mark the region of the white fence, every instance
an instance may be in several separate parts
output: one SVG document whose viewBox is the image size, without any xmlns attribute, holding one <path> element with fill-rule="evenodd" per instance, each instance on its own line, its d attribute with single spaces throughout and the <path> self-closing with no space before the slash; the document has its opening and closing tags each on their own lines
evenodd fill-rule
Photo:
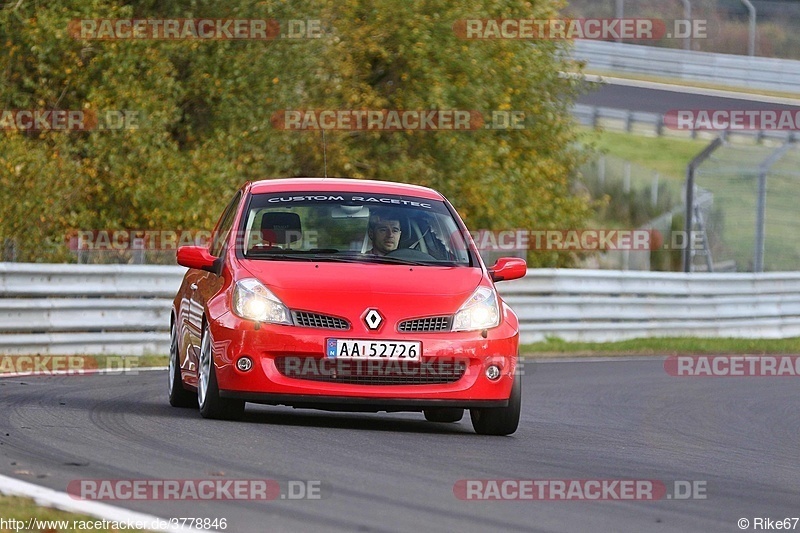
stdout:
<svg viewBox="0 0 800 533">
<path fill-rule="evenodd" d="M 533 342 L 552 336 L 568 340 L 609 341 L 640 337 L 677 336 L 771 338 L 800 337 L 800 272 L 755 274 L 694 274 L 562 269 L 536 269 L 521 280 L 497 284 L 502 295 L 521 317 L 522 342 Z M 169 308 L 185 269 L 180 267 L 113 265 L 52 265 L 0 263 L 0 354 L 167 354 L 168 346 Z"/>
<path fill-rule="evenodd" d="M 744 56 L 673 49 L 609 42 L 582 40 L 576 40 L 573 54 L 574 58 L 587 61 L 589 69 L 612 72 L 642 74 L 678 80 L 701 82 L 737 87 L 797 93 L 800 86 L 800 61 L 794 60 Z"/>
</svg>

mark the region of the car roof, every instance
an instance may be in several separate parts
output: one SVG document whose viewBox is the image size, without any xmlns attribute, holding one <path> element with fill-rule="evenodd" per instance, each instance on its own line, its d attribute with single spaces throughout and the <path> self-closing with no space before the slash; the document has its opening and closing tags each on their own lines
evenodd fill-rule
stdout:
<svg viewBox="0 0 800 533">
<path fill-rule="evenodd" d="M 284 178 L 268 179 L 252 182 L 250 191 L 254 194 L 292 192 L 351 192 L 369 194 L 384 194 L 403 195 L 435 200 L 444 200 L 443 196 L 435 190 L 422 186 L 393 182 L 347 178 L 333 178 L 303 177 L 301 178 Z"/>
</svg>

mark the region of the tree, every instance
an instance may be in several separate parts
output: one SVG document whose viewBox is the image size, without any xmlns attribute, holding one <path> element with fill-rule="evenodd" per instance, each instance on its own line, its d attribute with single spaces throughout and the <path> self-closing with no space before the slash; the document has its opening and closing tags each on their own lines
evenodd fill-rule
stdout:
<svg viewBox="0 0 800 533">
<path fill-rule="evenodd" d="M 564 55 L 568 45 L 558 41 L 466 40 L 455 34 L 454 23 L 461 19 L 554 18 L 560 5 L 556 2 L 483 1 L 460 8 L 442 0 L 419 2 L 311 1 L 299 3 L 247 0 L 232 4 L 204 0 L 159 1 L 53 0 L 46 3 L 8 3 L 0 11 L 0 72 L 2 109 L 76 109 L 133 111 L 140 117 L 140 129 L 80 132 L 0 132 L 1 238 L 17 239 L 20 260 L 46 261 L 70 259 L 62 240 L 74 229 L 208 229 L 231 193 L 247 179 L 322 174 L 337 175 L 418 183 L 436 188 L 449 197 L 472 229 L 535 229 L 580 227 L 590 213 L 586 201 L 570 190 L 581 154 L 569 110 L 576 93 L 576 81 L 559 73 L 572 69 Z M 325 31 L 320 39 L 257 41 L 83 41 L 69 36 L 69 21 L 84 18 L 276 18 L 285 26 L 288 20 L 320 20 Z M 325 151 L 320 130 L 286 131 L 275 128 L 269 119 L 284 110 L 470 110 L 488 119 L 495 112 L 524 111 L 524 129 L 460 131 L 325 131 Z M 533 265 L 564 265 L 568 256 L 536 254 L 529 257 Z"/>
</svg>

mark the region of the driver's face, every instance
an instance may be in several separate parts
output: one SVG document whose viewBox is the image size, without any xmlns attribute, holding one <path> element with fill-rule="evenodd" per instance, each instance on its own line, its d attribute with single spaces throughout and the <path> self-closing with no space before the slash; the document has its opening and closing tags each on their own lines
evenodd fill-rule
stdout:
<svg viewBox="0 0 800 533">
<path fill-rule="evenodd" d="M 374 251 L 379 254 L 382 255 L 397 249 L 401 234 L 400 223 L 396 220 L 386 220 L 380 219 L 374 224 L 374 229 L 370 230 L 369 236 L 372 241 Z"/>
</svg>

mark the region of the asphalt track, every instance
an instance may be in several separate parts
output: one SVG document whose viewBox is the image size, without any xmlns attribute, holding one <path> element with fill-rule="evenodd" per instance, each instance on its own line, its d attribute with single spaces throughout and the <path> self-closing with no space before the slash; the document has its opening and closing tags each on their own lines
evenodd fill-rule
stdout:
<svg viewBox="0 0 800 533">
<path fill-rule="evenodd" d="M 760 517 L 775 519 L 800 516 L 800 407 L 796 378 L 747 378 L 671 377 L 664 371 L 662 359 L 605 362 L 529 363 L 525 365 L 523 411 L 520 429 L 511 437 L 484 437 L 474 434 L 467 416 L 460 424 L 430 424 L 419 414 L 349 414 L 249 405 L 243 422 L 204 421 L 195 410 L 170 408 L 165 397 L 166 370 L 127 375 L 45 376 L 0 379 L 0 473 L 63 491 L 75 479 L 275 479 L 285 493 L 289 480 L 320 480 L 322 499 L 255 501 L 162 501 L 108 502 L 162 517 L 225 517 L 232 532 L 291 531 L 739 531 L 737 519 Z M 453 485 L 461 479 L 648 479 L 664 481 L 670 489 L 675 480 L 706 482 L 706 499 L 639 501 L 465 501 L 455 498 Z"/>
<path fill-rule="evenodd" d="M 749 100 L 745 94 L 740 98 L 732 98 L 690 93 L 677 86 L 675 91 L 620 85 L 589 83 L 585 94 L 581 95 L 577 100 L 580 104 L 631 110 L 636 111 L 664 114 L 671 110 L 697 110 L 701 109 L 746 110 L 786 110 L 800 111 L 800 107 L 778 103 L 764 102 Z"/>
</svg>

